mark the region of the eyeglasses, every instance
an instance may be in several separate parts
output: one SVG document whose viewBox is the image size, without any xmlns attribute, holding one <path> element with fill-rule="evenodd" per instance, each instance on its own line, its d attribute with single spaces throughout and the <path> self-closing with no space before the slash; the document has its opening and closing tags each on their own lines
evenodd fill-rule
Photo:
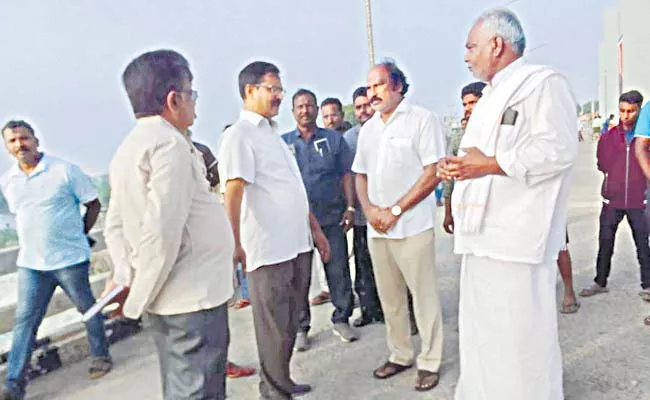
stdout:
<svg viewBox="0 0 650 400">
<path fill-rule="evenodd" d="M 194 90 L 188 90 L 186 91 L 177 91 L 180 93 L 184 93 L 190 95 L 191 99 L 191 101 L 195 104 L 198 99 L 198 91 Z"/>
<path fill-rule="evenodd" d="M 253 86 L 260 88 L 264 88 L 270 92 L 275 95 L 280 94 L 284 95 L 287 92 L 280 86 L 276 86 L 268 84 L 257 84 Z"/>
</svg>

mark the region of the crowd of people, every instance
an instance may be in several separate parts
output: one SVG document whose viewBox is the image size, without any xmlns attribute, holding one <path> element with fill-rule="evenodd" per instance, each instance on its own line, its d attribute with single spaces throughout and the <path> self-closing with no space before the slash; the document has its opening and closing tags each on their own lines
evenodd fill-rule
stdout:
<svg viewBox="0 0 650 400">
<path fill-rule="evenodd" d="M 109 173 L 111 196 L 103 235 L 115 269 L 104 293 L 119 285 L 129 288 L 119 312 L 132 320 L 147 315 L 159 359 L 164 399 L 225 399 L 227 378 L 254 374 L 227 360 L 231 339 L 227 314 L 237 281 L 242 291 L 235 308 L 251 307 L 259 362 L 259 394 L 262 399 L 290 399 L 313 390 L 309 384 L 294 381 L 290 366 L 293 353 L 310 349 L 310 306 L 332 301 L 332 331 L 346 344 L 362 339 L 359 329 L 369 324 L 385 323 L 389 357 L 372 371 L 374 378 L 384 381 L 415 366 L 414 390 L 427 391 L 438 386 L 443 358 L 443 317 L 437 286 L 435 235 L 436 187 L 444 201 L 443 230 L 454 236 L 454 251 L 461 256 L 459 326 L 460 373 L 455 400 L 506 399 L 558 400 L 564 398 L 557 313 L 576 313 L 580 306 L 573 288 L 567 229 L 568 199 L 578 147 L 574 96 L 566 78 L 553 68 L 525 63 L 526 36 L 517 17 L 509 9 L 488 10 L 476 20 L 467 37 L 465 62 L 477 80 L 462 89 L 462 130 L 448 139 L 436 114 L 408 100 L 409 80 L 394 61 L 381 62 L 369 69 L 365 83 L 351 94 L 356 126 L 345 122 L 342 101 L 330 97 L 319 104 L 315 93 L 303 87 L 290 98 L 296 129 L 282 134 L 274 120 L 286 95 L 278 66 L 259 60 L 246 65 L 237 76 L 242 108 L 238 119 L 223 130 L 215 156 L 206 145 L 191 140 L 197 96 L 189 63 L 181 54 L 166 49 L 144 53 L 130 62 L 121 76 L 137 122 L 112 157 Z M 90 245 L 87 236 L 101 208 L 91 181 L 77 166 L 39 151 L 36 131 L 26 121 L 11 121 L 2 128 L 4 143 L 17 164 L 1 178 L 0 186 L 16 218 L 21 247 L 17 263 L 19 296 L 6 384 L 0 400 L 24 399 L 27 371 L 35 337 L 55 288 L 60 285 L 82 313 L 95 303 L 88 280 Z M 650 105 L 641 110 L 643 95 L 634 90 L 620 96 L 620 123 L 603 134 L 598 145 L 598 168 L 605 174 L 595 283 L 579 293 L 584 297 L 606 293 L 616 228 L 625 215 L 633 231 L 641 272 L 641 297 L 650 302 L 650 252 L 644 188 L 650 173 Z M 103 327 L 104 318 L 100 313 L 86 323 L 91 352 L 90 378 L 100 378 L 113 368 Z M 352 229 L 355 279 L 351 279 L 347 234 Z M 556 306 L 556 280 L 558 268 L 564 284 L 563 302 Z M 357 293 L 361 316 L 350 322 Z M 320 294 L 309 300 L 312 276 Z M 419 333 L 421 346 L 417 354 L 411 336 Z M 78 218 L 80 204 L 87 208 L 83 218 Z M 317 125 L 319 110 L 325 127 Z"/>
</svg>

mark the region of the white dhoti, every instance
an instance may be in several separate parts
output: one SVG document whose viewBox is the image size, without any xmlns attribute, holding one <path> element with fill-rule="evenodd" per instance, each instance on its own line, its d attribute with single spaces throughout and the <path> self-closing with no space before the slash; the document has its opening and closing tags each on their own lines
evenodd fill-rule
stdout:
<svg viewBox="0 0 650 400">
<path fill-rule="evenodd" d="M 563 400 L 562 362 L 558 335 L 556 301 L 556 261 L 551 261 L 536 265 L 502 261 L 470 255 L 463 255 L 460 285 L 459 332 L 460 362 L 460 375 L 454 400 Z"/>
</svg>

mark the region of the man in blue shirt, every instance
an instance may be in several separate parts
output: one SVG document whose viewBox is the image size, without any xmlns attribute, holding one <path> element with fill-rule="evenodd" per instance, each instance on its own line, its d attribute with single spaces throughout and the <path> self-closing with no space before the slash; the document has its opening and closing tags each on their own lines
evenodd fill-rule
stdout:
<svg viewBox="0 0 650 400">
<path fill-rule="evenodd" d="M 89 283 L 89 269 L 90 249 L 87 235 L 97 219 L 101 206 L 93 183 L 77 166 L 38 151 L 39 142 L 32 127 L 26 121 L 9 121 L 2 129 L 2 136 L 9 154 L 16 158 L 17 163 L 1 177 L 0 184 L 11 213 L 15 215 L 20 247 L 17 261 L 18 271 L 18 299 L 6 377 L 6 387 L 0 396 L 1 400 L 23 399 L 25 395 L 26 375 L 37 330 L 46 313 L 48 304 L 57 286 L 63 289 L 82 314 L 96 302 Z M 87 334 L 93 359 L 89 371 L 89 377 L 94 380 L 108 373 L 112 367 L 102 316 L 98 315 L 86 322 Z M 83 220 L 80 213 L 80 203 L 87 207 Z"/>
<path fill-rule="evenodd" d="M 333 330 L 345 343 L 357 340 L 359 336 L 349 327 L 349 319 L 352 313 L 354 304 L 348 257 L 348 249 L 346 232 L 353 227 L 355 214 L 351 167 L 353 154 L 342 135 L 338 132 L 317 127 L 316 122 L 318 107 L 315 94 L 309 90 L 301 89 L 294 94 L 292 101 L 292 110 L 297 123 L 297 129 L 282 136 L 296 158 L 307 193 L 311 209 L 329 242 L 331 249 L 331 259 L 324 266 L 332 302 L 335 307 L 332 317 Z M 296 350 L 306 350 L 308 346 L 307 334 L 310 315 L 301 315 L 301 328 L 296 340 Z"/>
</svg>

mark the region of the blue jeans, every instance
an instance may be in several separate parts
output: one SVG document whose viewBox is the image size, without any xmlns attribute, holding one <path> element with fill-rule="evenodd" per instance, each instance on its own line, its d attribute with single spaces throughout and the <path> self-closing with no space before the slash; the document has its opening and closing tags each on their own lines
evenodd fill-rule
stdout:
<svg viewBox="0 0 650 400">
<path fill-rule="evenodd" d="M 53 271 L 40 271 L 18 267 L 18 299 L 12 338 L 12 346 L 9 354 L 6 378 L 7 389 L 16 397 L 23 398 L 25 394 L 26 379 L 26 371 L 30 361 L 37 332 L 40 325 L 46 313 L 48 305 L 57 286 L 61 287 L 81 314 L 88 310 L 95 302 L 89 282 L 89 261 Z M 87 336 L 89 341 L 91 356 L 96 357 L 109 357 L 108 344 L 104 328 L 104 317 L 99 314 L 86 323 Z"/>
<path fill-rule="evenodd" d="M 239 281 L 241 294 L 241 298 L 244 299 L 249 299 L 249 293 L 247 276 L 243 274 L 242 267 L 241 265 L 238 265 L 236 272 L 238 281 Z"/>
</svg>

